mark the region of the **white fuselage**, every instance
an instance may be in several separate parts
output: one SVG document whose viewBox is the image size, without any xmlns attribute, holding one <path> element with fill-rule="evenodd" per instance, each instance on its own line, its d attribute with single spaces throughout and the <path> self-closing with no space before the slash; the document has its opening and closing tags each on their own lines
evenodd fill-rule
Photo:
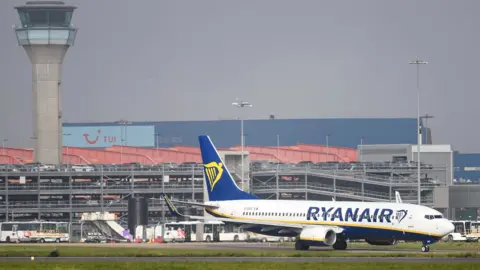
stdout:
<svg viewBox="0 0 480 270">
<path fill-rule="evenodd" d="M 430 242 L 438 241 L 442 237 L 453 231 L 453 225 L 436 210 L 423 206 L 399 203 L 320 201 L 270 200 L 237 200 L 233 201 L 224 201 L 208 202 L 208 204 L 220 206 L 213 210 L 207 210 L 207 213 L 221 217 L 243 220 L 295 224 L 306 226 L 333 226 L 341 228 L 348 239 L 388 239 L 393 238 L 397 240 L 414 240 Z M 285 234 L 285 230 L 280 231 L 270 230 L 268 234 L 278 236 Z M 255 231 L 253 225 L 245 230 Z"/>
</svg>

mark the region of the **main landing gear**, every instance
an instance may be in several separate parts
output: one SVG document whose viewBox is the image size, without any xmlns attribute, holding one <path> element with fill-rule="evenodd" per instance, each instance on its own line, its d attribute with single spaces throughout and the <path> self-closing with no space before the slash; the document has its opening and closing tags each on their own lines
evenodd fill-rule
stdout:
<svg viewBox="0 0 480 270">
<path fill-rule="evenodd" d="M 421 249 L 423 253 L 424 252 L 429 252 L 430 251 L 430 247 L 427 245 L 423 245 Z"/>
<path fill-rule="evenodd" d="M 310 246 L 304 242 L 300 240 L 296 240 L 295 245 L 295 250 L 308 250 Z"/>
<path fill-rule="evenodd" d="M 341 238 L 340 239 L 336 239 L 338 240 L 333 244 L 333 249 L 338 250 L 346 250 L 347 248 L 347 241 L 346 243 L 345 239 Z"/>
<path fill-rule="evenodd" d="M 337 238 L 336 242 L 332 245 L 333 249 L 338 250 L 346 250 L 347 248 L 347 244 L 346 240 L 342 237 L 343 238 Z M 296 240 L 295 245 L 295 250 L 308 250 L 310 246 L 308 243 L 308 242 L 300 240 Z"/>
</svg>

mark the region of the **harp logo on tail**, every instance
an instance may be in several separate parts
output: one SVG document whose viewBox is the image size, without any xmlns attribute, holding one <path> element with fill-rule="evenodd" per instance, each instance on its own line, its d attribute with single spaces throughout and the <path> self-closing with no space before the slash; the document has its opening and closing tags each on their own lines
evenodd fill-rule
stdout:
<svg viewBox="0 0 480 270">
<path fill-rule="evenodd" d="M 215 186 L 222 176 L 224 170 L 223 167 L 223 163 L 211 162 L 205 165 L 204 164 L 205 170 L 205 175 L 207 178 L 209 182 L 211 191 L 213 191 L 213 190 Z"/>
</svg>

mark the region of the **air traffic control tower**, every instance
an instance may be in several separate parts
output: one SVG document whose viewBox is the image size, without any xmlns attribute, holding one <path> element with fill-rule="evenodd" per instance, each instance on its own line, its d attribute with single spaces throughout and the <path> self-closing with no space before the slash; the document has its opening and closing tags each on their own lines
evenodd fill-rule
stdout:
<svg viewBox="0 0 480 270">
<path fill-rule="evenodd" d="M 60 1 L 31 1 L 22 6 L 15 7 L 20 17 L 21 25 L 15 28 L 18 44 L 23 47 L 29 58 L 32 65 L 33 100 L 33 116 L 35 145 L 34 154 L 34 161 L 49 164 L 60 164 L 62 160 L 62 123 L 61 100 L 61 75 L 63 59 L 69 47 L 73 45 L 77 30 L 71 24 L 72 15 L 76 7 L 67 5 Z"/>
</svg>

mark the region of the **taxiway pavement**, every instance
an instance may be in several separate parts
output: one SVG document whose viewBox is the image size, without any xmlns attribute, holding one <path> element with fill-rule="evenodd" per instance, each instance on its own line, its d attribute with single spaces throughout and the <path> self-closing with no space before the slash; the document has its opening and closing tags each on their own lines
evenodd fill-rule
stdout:
<svg viewBox="0 0 480 270">
<path fill-rule="evenodd" d="M 378 262 L 401 263 L 480 263 L 480 258 L 429 258 L 407 257 L 400 258 L 398 257 L 54 257 L 36 257 L 33 262 L 82 262 L 281 262 L 343 262 L 347 263 L 362 262 Z M 0 262 L 24 262 L 31 261 L 31 258 L 25 257 L 1 257 Z"/>
</svg>

